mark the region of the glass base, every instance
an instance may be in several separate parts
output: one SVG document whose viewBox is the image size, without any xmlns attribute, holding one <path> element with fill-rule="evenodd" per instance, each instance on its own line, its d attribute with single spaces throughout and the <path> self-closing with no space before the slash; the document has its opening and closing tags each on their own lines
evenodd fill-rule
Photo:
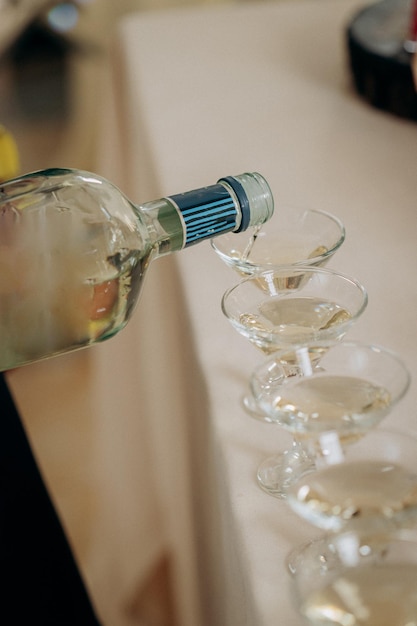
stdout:
<svg viewBox="0 0 417 626">
<path fill-rule="evenodd" d="M 396 535 L 406 540 L 408 536 L 415 542 L 416 525 L 397 525 L 387 523 L 379 527 L 376 532 L 365 525 L 355 532 L 346 528 L 342 533 L 326 534 L 316 538 L 292 549 L 285 559 L 287 570 L 291 576 L 295 576 L 299 573 L 313 568 L 315 572 L 325 574 L 348 563 L 346 557 L 350 551 L 354 552 L 357 548 L 357 542 L 363 537 L 374 537 L 376 541 L 371 552 L 363 552 L 361 556 L 371 558 L 382 561 L 387 553 L 387 544 L 391 535 Z"/>
<path fill-rule="evenodd" d="M 287 495 L 288 490 L 295 481 L 303 474 L 315 470 L 315 465 L 314 460 L 307 455 L 295 442 L 291 449 L 280 454 L 275 455 L 268 458 L 263 461 L 258 468 L 257 473 L 257 480 L 259 485 L 266 493 L 280 499 L 285 499 Z"/>
<path fill-rule="evenodd" d="M 254 419 L 265 422 L 269 423 L 273 423 L 271 419 L 261 410 L 253 396 L 247 393 L 242 399 L 242 404 L 247 414 Z"/>
<path fill-rule="evenodd" d="M 288 572 L 291 576 L 295 576 L 299 570 L 303 568 L 305 561 L 313 559 L 317 564 L 325 572 L 332 568 L 337 558 L 337 549 L 331 535 L 325 535 L 312 540 L 293 549 L 286 557 L 286 564 Z"/>
</svg>

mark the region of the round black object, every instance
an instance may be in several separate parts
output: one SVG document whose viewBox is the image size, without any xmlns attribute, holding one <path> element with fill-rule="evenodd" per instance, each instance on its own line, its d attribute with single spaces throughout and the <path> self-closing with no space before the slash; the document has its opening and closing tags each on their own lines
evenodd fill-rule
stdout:
<svg viewBox="0 0 417 626">
<path fill-rule="evenodd" d="M 395 115 L 417 121 L 417 94 L 412 72 L 411 62 L 415 44 L 409 36 L 413 17 L 413 5 L 410 0 L 383 0 L 363 9 L 355 15 L 347 29 L 347 40 L 349 59 L 354 85 L 359 95 L 376 108 L 387 111 Z"/>
</svg>

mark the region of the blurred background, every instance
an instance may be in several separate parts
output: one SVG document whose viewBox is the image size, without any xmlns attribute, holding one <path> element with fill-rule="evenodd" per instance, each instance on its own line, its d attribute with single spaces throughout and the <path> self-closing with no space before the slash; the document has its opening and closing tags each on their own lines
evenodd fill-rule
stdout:
<svg viewBox="0 0 417 626">
<path fill-rule="evenodd" d="M 61 166 L 94 169 L 94 151 L 100 111 L 100 92 L 106 69 L 106 64 L 118 19 L 128 12 L 156 10 L 199 4 L 217 4 L 231 0 L 116 0 L 75 0 L 64 2 L 49 0 L 0 0 L 0 122 L 14 135 L 20 154 L 20 169 L 22 173 L 51 166 Z"/>
<path fill-rule="evenodd" d="M 129 12 L 175 10 L 190 5 L 219 4 L 228 0 L 78 0 L 64 2 L 49 0 L 0 0 L 0 179 L 50 167 L 70 167 L 95 171 L 98 134 L 103 124 L 102 107 L 108 69 L 118 21 Z M 47 400 L 43 397 L 26 409 L 35 415 L 24 422 L 50 491 L 80 561 L 88 560 L 92 519 L 97 519 L 96 485 L 91 457 L 93 431 L 86 398 L 89 391 L 83 381 L 90 380 L 88 355 L 60 362 L 50 382 L 54 391 Z M 95 597 L 100 606 L 100 618 L 114 626 L 179 626 L 171 590 L 170 565 L 164 557 L 150 574 L 148 584 L 136 594 L 132 606 L 118 606 L 115 590 L 109 595 L 99 582 Z M 28 398 L 38 398 L 37 386 L 42 383 L 42 369 L 31 369 L 31 376 L 24 380 Z M 68 406 L 62 406 L 60 388 L 77 388 L 75 396 Z M 10 142 L 3 139 L 3 126 L 18 148 L 19 161 L 10 156 Z M 56 420 L 57 402 L 59 406 L 60 422 Z"/>
</svg>

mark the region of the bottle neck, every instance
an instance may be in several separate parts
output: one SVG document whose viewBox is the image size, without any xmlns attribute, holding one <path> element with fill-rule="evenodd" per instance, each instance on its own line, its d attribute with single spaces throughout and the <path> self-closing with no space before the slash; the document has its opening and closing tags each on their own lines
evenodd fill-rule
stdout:
<svg viewBox="0 0 417 626">
<path fill-rule="evenodd" d="M 208 187 L 171 196 L 167 200 L 173 203 L 182 221 L 184 236 L 183 247 L 188 247 L 202 240 L 214 237 L 226 232 L 238 229 L 242 221 L 242 214 L 241 203 L 236 197 L 231 188 L 220 182 Z"/>
<path fill-rule="evenodd" d="M 209 239 L 230 231 L 241 232 L 253 225 L 262 224 L 272 215 L 273 209 L 272 194 L 264 178 L 258 174 L 244 174 L 240 176 L 222 178 L 214 185 L 183 193 L 174 195 L 142 205 L 139 210 L 146 220 L 148 230 L 154 245 L 158 246 L 158 256 L 188 247 L 206 239 Z"/>
</svg>

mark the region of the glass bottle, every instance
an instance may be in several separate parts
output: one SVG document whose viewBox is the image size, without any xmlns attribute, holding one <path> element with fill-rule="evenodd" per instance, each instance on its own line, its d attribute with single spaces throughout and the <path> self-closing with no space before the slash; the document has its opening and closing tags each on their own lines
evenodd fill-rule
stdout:
<svg viewBox="0 0 417 626">
<path fill-rule="evenodd" d="M 273 198 L 268 184 L 261 175 L 254 173 L 222 178 L 215 185 L 145 203 L 139 206 L 132 203 L 117 187 L 97 175 L 78 170 L 51 169 L 22 176 L 0 185 L 0 371 L 87 346 L 111 337 L 123 328 L 129 319 L 136 304 L 145 273 L 152 260 L 228 231 L 241 231 L 269 220 L 273 212 Z"/>
</svg>

